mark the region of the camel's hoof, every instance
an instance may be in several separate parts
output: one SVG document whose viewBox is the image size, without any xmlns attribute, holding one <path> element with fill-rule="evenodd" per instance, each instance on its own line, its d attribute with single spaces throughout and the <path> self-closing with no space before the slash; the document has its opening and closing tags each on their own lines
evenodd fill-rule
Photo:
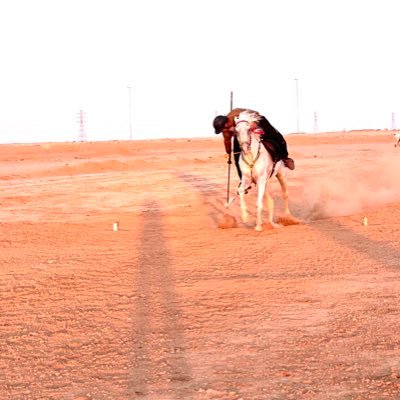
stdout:
<svg viewBox="0 0 400 400">
<path fill-rule="evenodd" d="M 260 232 L 264 231 L 263 230 L 262 226 L 257 225 L 255 228 L 255 231 Z"/>
</svg>

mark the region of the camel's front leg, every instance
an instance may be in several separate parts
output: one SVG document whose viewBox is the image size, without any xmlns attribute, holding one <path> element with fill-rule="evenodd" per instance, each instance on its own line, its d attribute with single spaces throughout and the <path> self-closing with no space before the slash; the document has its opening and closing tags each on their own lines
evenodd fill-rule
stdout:
<svg viewBox="0 0 400 400">
<path fill-rule="evenodd" d="M 274 222 L 273 218 L 274 216 L 274 203 L 273 199 L 268 190 L 269 189 L 266 189 L 266 193 L 268 212 L 268 220 L 272 227 L 275 228 L 279 227 L 280 225 Z"/>
<path fill-rule="evenodd" d="M 276 228 L 280 226 L 280 225 L 274 222 L 274 202 L 272 197 L 269 192 L 268 187 L 268 182 L 266 182 L 265 185 L 265 195 L 267 203 L 268 217 L 268 221 L 270 225 L 274 228 Z M 261 230 L 259 229 L 258 229 L 256 226 L 256 230 Z"/>
<path fill-rule="evenodd" d="M 261 231 L 263 230 L 262 225 L 262 218 L 263 204 L 264 196 L 266 188 L 266 180 L 264 179 L 259 179 L 258 184 L 257 205 L 257 212 L 256 225 L 255 230 L 257 231 Z"/>
<path fill-rule="evenodd" d="M 240 199 L 241 215 L 243 223 L 247 223 L 249 219 L 249 216 L 245 199 L 245 190 L 249 185 L 246 179 L 243 177 L 240 185 L 238 191 Z"/>
</svg>

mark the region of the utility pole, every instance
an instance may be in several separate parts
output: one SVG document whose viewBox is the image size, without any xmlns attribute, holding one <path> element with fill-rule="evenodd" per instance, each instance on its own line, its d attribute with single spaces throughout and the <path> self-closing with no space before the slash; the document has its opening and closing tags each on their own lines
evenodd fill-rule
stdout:
<svg viewBox="0 0 400 400">
<path fill-rule="evenodd" d="M 296 121 L 297 133 L 299 133 L 299 103 L 298 86 L 298 80 L 299 79 L 295 78 L 296 86 Z"/>
<path fill-rule="evenodd" d="M 83 110 L 80 110 L 78 114 L 78 120 L 79 128 L 78 141 L 81 142 L 85 142 L 87 139 L 85 127 L 85 114 Z"/>
<path fill-rule="evenodd" d="M 395 117 L 395 113 L 393 111 L 392 113 L 392 122 L 391 129 L 394 130 L 396 129 Z"/>
<path fill-rule="evenodd" d="M 319 132 L 318 123 L 318 117 L 317 112 L 314 112 L 314 133 L 318 133 Z"/>
<path fill-rule="evenodd" d="M 233 91 L 231 91 L 230 94 L 230 111 L 232 111 L 233 107 Z"/>
<path fill-rule="evenodd" d="M 129 110 L 128 108 L 129 122 L 129 140 L 132 140 L 132 98 L 131 89 L 133 89 L 129 86 L 127 86 L 128 92 L 128 104 Z"/>
</svg>

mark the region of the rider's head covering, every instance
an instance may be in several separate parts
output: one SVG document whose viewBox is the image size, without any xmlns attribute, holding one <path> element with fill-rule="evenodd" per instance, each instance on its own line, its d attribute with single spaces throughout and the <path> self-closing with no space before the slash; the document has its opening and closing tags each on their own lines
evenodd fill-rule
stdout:
<svg viewBox="0 0 400 400">
<path fill-rule="evenodd" d="M 213 122 L 213 126 L 215 130 L 215 134 L 219 134 L 224 129 L 226 122 L 227 124 L 228 119 L 226 116 L 218 115 L 220 116 L 216 116 Z"/>
</svg>

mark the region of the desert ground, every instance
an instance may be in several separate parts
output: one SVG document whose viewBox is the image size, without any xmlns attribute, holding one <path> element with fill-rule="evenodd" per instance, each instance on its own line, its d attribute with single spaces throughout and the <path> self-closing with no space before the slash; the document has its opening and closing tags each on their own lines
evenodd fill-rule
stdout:
<svg viewBox="0 0 400 400">
<path fill-rule="evenodd" d="M 210 138 L 68 143 L 0 144 L 0 287 L 0 400 L 59 400 L 173 400 L 400 399 L 400 148 L 394 146 L 394 131 L 365 131 L 286 135 L 289 149 L 297 168 L 287 173 L 292 214 L 300 222 L 272 229 L 266 223 L 263 232 L 254 231 L 256 186 L 246 195 L 252 220 L 242 224 L 236 189 L 239 181 L 232 168 L 230 195 L 235 201 L 227 208 L 227 165 L 221 137 L 211 133 Z M 276 180 L 269 184 L 275 203 L 277 222 L 282 211 L 282 201 Z M 237 228 L 222 229 L 219 225 L 225 213 L 236 218 Z"/>
</svg>

